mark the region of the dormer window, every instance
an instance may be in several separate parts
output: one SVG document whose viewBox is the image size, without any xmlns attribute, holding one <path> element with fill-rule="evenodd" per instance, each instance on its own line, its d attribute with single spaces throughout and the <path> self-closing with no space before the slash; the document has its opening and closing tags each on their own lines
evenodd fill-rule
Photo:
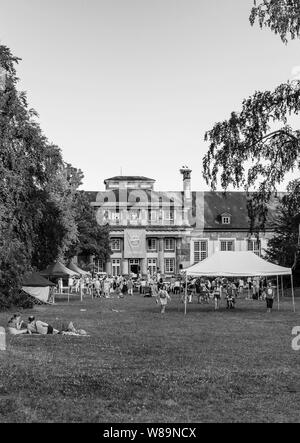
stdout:
<svg viewBox="0 0 300 443">
<path fill-rule="evenodd" d="M 231 223 L 231 214 L 227 213 L 222 213 L 224 214 L 221 214 L 222 225 L 230 225 Z"/>
</svg>

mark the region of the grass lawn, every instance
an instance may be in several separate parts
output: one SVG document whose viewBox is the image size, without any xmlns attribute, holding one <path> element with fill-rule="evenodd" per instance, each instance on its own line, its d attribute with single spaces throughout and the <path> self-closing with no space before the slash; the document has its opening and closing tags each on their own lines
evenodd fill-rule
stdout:
<svg viewBox="0 0 300 443">
<path fill-rule="evenodd" d="M 72 320 L 76 326 L 87 330 L 91 337 L 41 336 L 7 337 L 7 351 L 0 353 L 0 422 L 236 422 L 300 422 L 299 406 L 300 400 L 300 354 L 291 349 L 292 328 L 300 324 L 300 301 L 297 300 L 298 314 L 293 314 L 290 300 L 284 301 L 280 313 L 275 308 L 273 314 L 266 314 L 264 302 L 239 300 L 236 311 L 226 311 L 214 312 L 212 306 L 189 304 L 188 316 L 184 317 L 183 306 L 178 304 L 175 297 L 168 306 L 165 316 L 161 316 L 153 299 L 134 296 L 123 299 L 85 299 L 82 303 L 73 297 L 69 305 L 65 299 L 60 299 L 55 306 L 39 307 L 22 313 L 24 318 L 31 314 L 56 326 Z M 10 313 L 0 313 L 0 325 L 5 326 Z"/>
</svg>

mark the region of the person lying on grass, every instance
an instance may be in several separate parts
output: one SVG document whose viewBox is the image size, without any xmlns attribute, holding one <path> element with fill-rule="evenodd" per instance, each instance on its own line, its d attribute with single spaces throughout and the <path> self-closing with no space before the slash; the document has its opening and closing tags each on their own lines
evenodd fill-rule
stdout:
<svg viewBox="0 0 300 443">
<path fill-rule="evenodd" d="M 60 333 L 59 332 L 59 331 L 55 329 L 50 325 L 46 323 L 39 320 L 36 320 L 34 316 L 30 316 L 28 320 L 27 330 L 29 334 L 51 335 L 52 335 Z"/>
<path fill-rule="evenodd" d="M 13 335 L 17 335 L 26 334 L 27 332 L 27 325 L 21 319 L 21 315 L 18 313 L 17 313 L 13 315 L 13 316 L 8 322 L 8 329 L 10 334 Z"/>
<path fill-rule="evenodd" d="M 30 317 L 29 318 L 29 322 L 27 326 L 27 330 L 29 334 L 50 335 L 54 335 L 59 334 L 63 335 L 86 336 L 87 336 L 87 332 L 85 330 L 81 329 L 76 329 L 71 321 L 67 327 L 62 327 L 61 331 L 55 329 L 50 325 L 46 323 L 39 320 L 34 320 L 36 319 L 32 316 Z"/>
</svg>

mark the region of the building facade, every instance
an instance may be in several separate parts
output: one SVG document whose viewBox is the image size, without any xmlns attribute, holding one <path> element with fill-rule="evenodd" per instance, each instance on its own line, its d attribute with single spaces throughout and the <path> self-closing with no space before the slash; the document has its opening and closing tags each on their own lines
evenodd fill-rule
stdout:
<svg viewBox="0 0 300 443">
<path fill-rule="evenodd" d="M 221 192 L 192 192 L 191 187 L 191 171 L 187 166 L 180 170 L 183 178 L 183 191 L 157 192 L 154 188 L 155 180 L 137 176 L 119 176 L 104 180 L 105 191 L 88 193 L 99 225 L 109 224 L 112 255 L 106 263 L 99 263 L 99 269 L 111 275 L 148 274 L 152 275 L 158 272 L 165 276 L 171 276 L 179 273 L 182 269 L 201 261 L 218 251 L 252 251 L 261 256 L 267 245 L 268 240 L 272 235 L 272 230 L 267 226 L 265 232 L 256 237 L 250 234 L 246 194 L 242 192 L 233 192 L 225 194 Z"/>
</svg>

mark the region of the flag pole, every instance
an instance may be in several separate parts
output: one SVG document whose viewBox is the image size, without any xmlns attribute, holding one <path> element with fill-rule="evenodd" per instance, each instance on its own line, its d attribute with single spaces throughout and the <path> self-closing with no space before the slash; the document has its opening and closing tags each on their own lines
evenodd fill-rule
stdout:
<svg viewBox="0 0 300 443">
<path fill-rule="evenodd" d="M 278 307 L 278 311 L 280 311 L 280 301 L 279 286 L 279 278 L 277 274 L 277 291 Z"/>
</svg>

